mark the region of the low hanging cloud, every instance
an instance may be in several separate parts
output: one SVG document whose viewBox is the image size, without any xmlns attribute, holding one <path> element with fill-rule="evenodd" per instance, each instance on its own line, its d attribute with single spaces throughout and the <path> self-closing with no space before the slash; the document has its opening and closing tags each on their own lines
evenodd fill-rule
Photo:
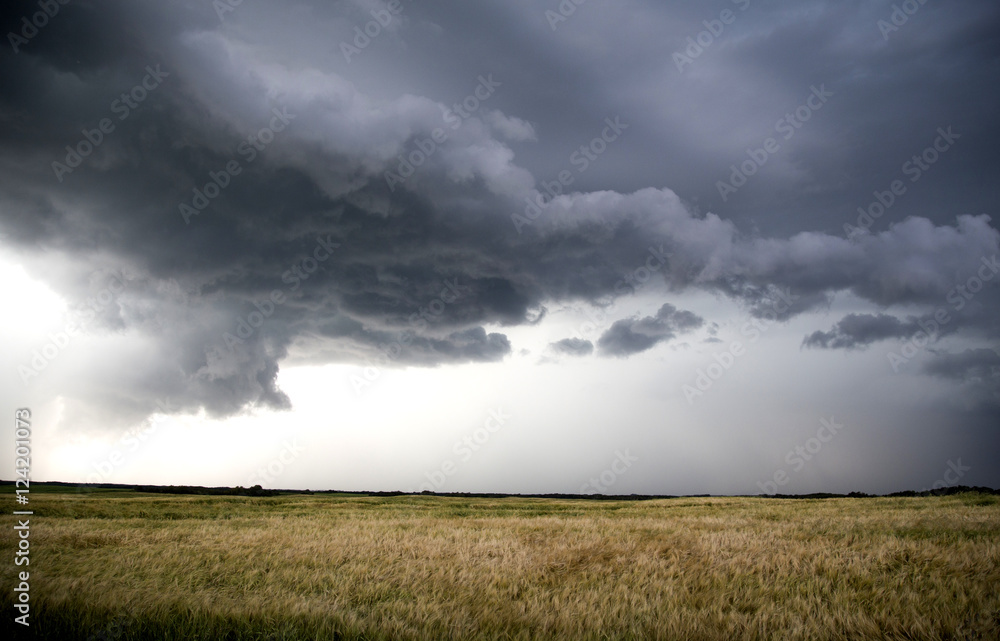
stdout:
<svg viewBox="0 0 1000 641">
<path fill-rule="evenodd" d="M 876 342 L 891 339 L 908 339 L 922 330 L 916 319 L 904 321 L 894 316 L 886 314 L 849 314 L 835 324 L 830 331 L 816 331 L 804 339 L 803 346 L 812 348 L 833 349 L 863 349 Z"/>
<path fill-rule="evenodd" d="M 566 338 L 549 344 L 549 348 L 557 354 L 568 356 L 586 356 L 592 354 L 594 350 L 594 346 L 592 342 L 588 340 L 579 338 Z"/>
<path fill-rule="evenodd" d="M 1000 355 L 997 351 L 987 348 L 975 348 L 956 353 L 946 352 L 934 352 L 934 357 L 924 364 L 923 371 L 934 376 L 958 380 L 972 380 L 995 381 L 1000 382 Z"/>
<path fill-rule="evenodd" d="M 957 386 L 958 393 L 953 400 L 961 404 L 964 410 L 981 410 L 989 413 L 995 427 L 997 418 L 1000 418 L 1000 353 L 990 348 L 973 348 L 958 352 L 932 350 L 921 370 L 926 374 L 949 381 Z"/>
<path fill-rule="evenodd" d="M 654 316 L 636 317 L 618 320 L 600 336 L 597 342 L 599 353 L 603 356 L 625 357 L 648 350 L 658 344 L 673 339 L 678 335 L 701 327 L 705 323 L 704 319 L 690 311 L 680 310 L 668 303 L 662 306 Z"/>
</svg>

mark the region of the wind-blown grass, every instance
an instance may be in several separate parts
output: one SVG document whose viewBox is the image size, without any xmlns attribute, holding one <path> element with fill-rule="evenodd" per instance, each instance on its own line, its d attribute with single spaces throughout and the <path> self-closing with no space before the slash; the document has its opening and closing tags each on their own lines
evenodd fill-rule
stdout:
<svg viewBox="0 0 1000 641">
<path fill-rule="evenodd" d="M 81 493 L 32 494 L 31 549 L 32 638 L 52 639 L 936 639 L 1000 639 L 1000 504 L 995 497 L 970 493 L 948 497 L 799 500 L 712 498 L 603 502 L 516 498 L 473 499 L 414 496 L 385 498 L 288 495 L 270 498 L 145 495 L 127 492 Z M 16 536 L 7 514 L 1 536 L 4 585 L 13 586 Z M 5 629 L 23 632 L 13 621 L 13 591 L 6 586 L 1 596 Z"/>
</svg>

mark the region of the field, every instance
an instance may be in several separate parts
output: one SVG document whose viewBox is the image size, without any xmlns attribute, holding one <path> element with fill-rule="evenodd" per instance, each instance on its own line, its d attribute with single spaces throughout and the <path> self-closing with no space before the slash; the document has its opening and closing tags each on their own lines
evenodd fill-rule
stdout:
<svg viewBox="0 0 1000 641">
<path fill-rule="evenodd" d="M 156 495 L 119 491 L 84 493 L 69 491 L 31 494 L 30 634 L 13 622 L 16 535 L 9 509 L 3 517 L 3 630 L 18 632 L 18 638 L 71 639 L 831 639 L 1000 639 L 1000 502 L 997 497 L 970 493 L 944 497 L 789 500 L 755 498 L 696 498 L 611 502 L 515 498 L 483 499 L 423 496 L 379 497 L 292 494 L 272 498 Z"/>
</svg>

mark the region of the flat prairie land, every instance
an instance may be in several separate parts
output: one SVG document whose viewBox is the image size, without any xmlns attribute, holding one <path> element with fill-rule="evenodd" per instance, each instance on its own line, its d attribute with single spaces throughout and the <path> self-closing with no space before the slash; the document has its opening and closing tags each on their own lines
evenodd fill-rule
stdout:
<svg viewBox="0 0 1000 641">
<path fill-rule="evenodd" d="M 17 638 L 118 640 L 181 639 L 571 639 L 804 640 L 827 639 L 1000 639 L 1000 499 L 972 493 L 942 497 L 829 499 L 687 498 L 642 501 L 453 498 L 428 496 L 352 497 L 315 494 L 266 498 L 68 491 L 31 494 L 30 565 L 31 628 L 14 623 L 16 531 L 9 511 L 2 516 L 3 630 L 17 632 Z"/>
</svg>

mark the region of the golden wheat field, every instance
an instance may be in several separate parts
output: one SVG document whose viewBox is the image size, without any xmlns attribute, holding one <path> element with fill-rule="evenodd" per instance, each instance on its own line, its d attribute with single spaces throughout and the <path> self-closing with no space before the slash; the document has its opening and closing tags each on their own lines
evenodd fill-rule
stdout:
<svg viewBox="0 0 1000 641">
<path fill-rule="evenodd" d="M 68 639 L 783 639 L 1000 639 L 1000 503 L 995 496 L 969 494 L 941 497 L 788 500 L 757 498 L 689 498 L 618 502 L 516 498 L 490 499 L 408 496 L 283 495 L 269 498 L 153 495 L 122 491 L 83 493 L 71 491 L 31 494 L 31 628 L 14 624 L 12 587 L 3 590 L 4 627 L 25 638 Z M 0 538 L 4 559 L 13 559 L 17 541 L 9 512 Z M 5 587 L 15 582 L 15 567 L 10 560 L 3 567 Z"/>
</svg>

